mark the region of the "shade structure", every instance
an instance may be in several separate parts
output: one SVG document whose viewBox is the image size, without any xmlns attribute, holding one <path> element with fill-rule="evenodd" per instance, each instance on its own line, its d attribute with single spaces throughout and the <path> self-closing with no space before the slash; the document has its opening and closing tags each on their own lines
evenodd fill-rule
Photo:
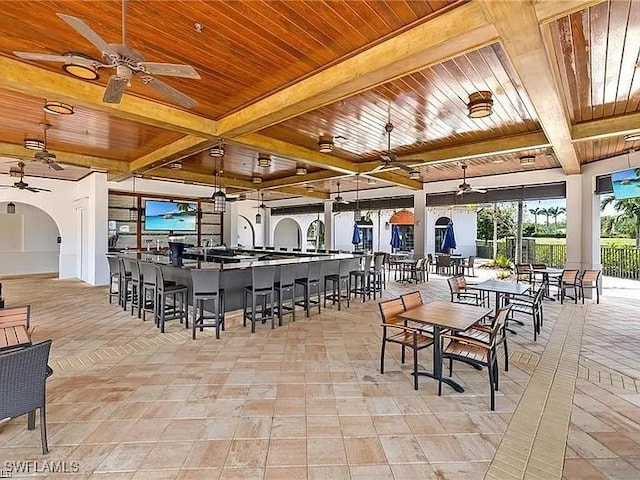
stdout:
<svg viewBox="0 0 640 480">
<path fill-rule="evenodd" d="M 444 253 L 449 253 L 451 249 L 456 249 L 456 243 L 453 222 L 448 222 L 446 229 L 441 248 Z"/>
<path fill-rule="evenodd" d="M 360 230 L 357 224 L 354 224 L 354 229 L 352 239 L 352 244 L 355 245 L 359 244 L 361 241 L 361 237 Z"/>
<path fill-rule="evenodd" d="M 401 247 L 401 242 L 398 225 L 393 224 L 392 229 L 391 240 L 390 244 L 393 249 L 397 249 Z"/>
</svg>

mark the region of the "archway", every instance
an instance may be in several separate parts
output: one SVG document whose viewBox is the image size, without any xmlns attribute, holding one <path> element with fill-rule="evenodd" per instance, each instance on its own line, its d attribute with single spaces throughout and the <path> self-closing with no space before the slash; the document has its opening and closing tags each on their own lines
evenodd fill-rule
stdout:
<svg viewBox="0 0 640 480">
<path fill-rule="evenodd" d="M 296 248 L 300 248 L 301 240 L 301 230 L 299 224 L 294 220 L 290 218 L 284 218 L 279 221 L 274 230 L 274 246 L 279 247 Z"/>
<path fill-rule="evenodd" d="M 325 227 L 324 223 L 320 220 L 316 218 L 309 226 L 306 233 L 306 249 L 309 250 L 325 249 L 326 242 L 325 241 Z"/>
<path fill-rule="evenodd" d="M 450 221 L 451 221 L 449 217 L 444 216 L 438 218 L 435 223 L 435 253 L 442 253 L 442 245 L 444 238 L 446 228 Z"/>
<path fill-rule="evenodd" d="M 60 263 L 60 231 L 56 222 L 48 212 L 36 206 L 20 202 L 10 202 L 2 201 L 0 205 L 0 275 L 14 275 L 44 273 L 59 273 Z M 15 213 L 8 213 L 7 207 L 9 203 L 13 204 Z"/>
<path fill-rule="evenodd" d="M 237 245 L 243 247 L 248 248 L 252 248 L 255 244 L 255 232 L 252 223 L 245 217 L 239 214 L 237 224 Z"/>
</svg>

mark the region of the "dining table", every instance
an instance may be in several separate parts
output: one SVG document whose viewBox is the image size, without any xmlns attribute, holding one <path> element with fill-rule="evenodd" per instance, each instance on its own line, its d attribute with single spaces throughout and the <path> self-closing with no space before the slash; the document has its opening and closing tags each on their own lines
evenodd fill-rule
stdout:
<svg viewBox="0 0 640 480">
<path fill-rule="evenodd" d="M 442 301 L 433 301 L 408 310 L 400 314 L 398 318 L 426 326 L 431 326 L 434 340 L 433 345 L 433 372 L 421 371 L 417 372 L 418 375 L 425 376 L 439 380 L 448 385 L 458 392 L 464 392 L 464 388 L 452 378 L 447 378 L 442 376 L 441 332 L 445 329 L 454 332 L 467 330 L 478 321 L 492 313 L 490 309 L 478 306 Z"/>
<path fill-rule="evenodd" d="M 537 268 L 533 267 L 532 270 L 533 274 L 542 274 L 544 283 L 546 280 L 546 284 L 544 294 L 544 298 L 554 301 L 557 300 L 550 295 L 550 277 L 557 278 L 561 276 L 564 270 L 562 269 L 545 267 L 547 268 Z"/>
<path fill-rule="evenodd" d="M 13 349 L 31 345 L 31 340 L 29 336 L 25 324 L 16 324 L 14 325 L 6 325 L 0 327 L 0 351 Z"/>
<path fill-rule="evenodd" d="M 395 263 L 401 267 L 400 271 L 401 273 L 400 280 L 397 282 L 407 282 L 411 284 L 412 280 L 418 281 L 416 276 L 414 276 L 415 271 L 415 267 L 418 261 L 417 259 L 405 258 L 396 260 Z"/>
</svg>

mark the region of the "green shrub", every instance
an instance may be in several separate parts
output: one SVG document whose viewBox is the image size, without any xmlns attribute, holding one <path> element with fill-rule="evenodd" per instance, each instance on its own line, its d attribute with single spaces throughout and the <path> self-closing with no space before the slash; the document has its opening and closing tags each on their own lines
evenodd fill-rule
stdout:
<svg viewBox="0 0 640 480">
<path fill-rule="evenodd" d="M 496 273 L 496 277 L 501 280 L 505 279 L 509 277 L 510 277 L 511 273 L 509 270 L 500 270 Z"/>
<path fill-rule="evenodd" d="M 511 262 L 509 258 L 507 256 L 503 255 L 498 255 L 495 260 L 494 262 L 496 266 L 502 269 L 510 269 L 511 267 Z"/>
</svg>

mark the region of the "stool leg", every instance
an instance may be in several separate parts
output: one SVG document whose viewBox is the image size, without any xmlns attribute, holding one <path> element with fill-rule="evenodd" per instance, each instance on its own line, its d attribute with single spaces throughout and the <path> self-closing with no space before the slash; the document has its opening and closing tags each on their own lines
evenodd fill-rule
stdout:
<svg viewBox="0 0 640 480">
<path fill-rule="evenodd" d="M 256 305 L 255 307 L 256 301 L 256 297 L 255 292 L 252 291 L 252 300 L 251 321 L 251 333 L 255 333 L 255 311 Z"/>
</svg>

